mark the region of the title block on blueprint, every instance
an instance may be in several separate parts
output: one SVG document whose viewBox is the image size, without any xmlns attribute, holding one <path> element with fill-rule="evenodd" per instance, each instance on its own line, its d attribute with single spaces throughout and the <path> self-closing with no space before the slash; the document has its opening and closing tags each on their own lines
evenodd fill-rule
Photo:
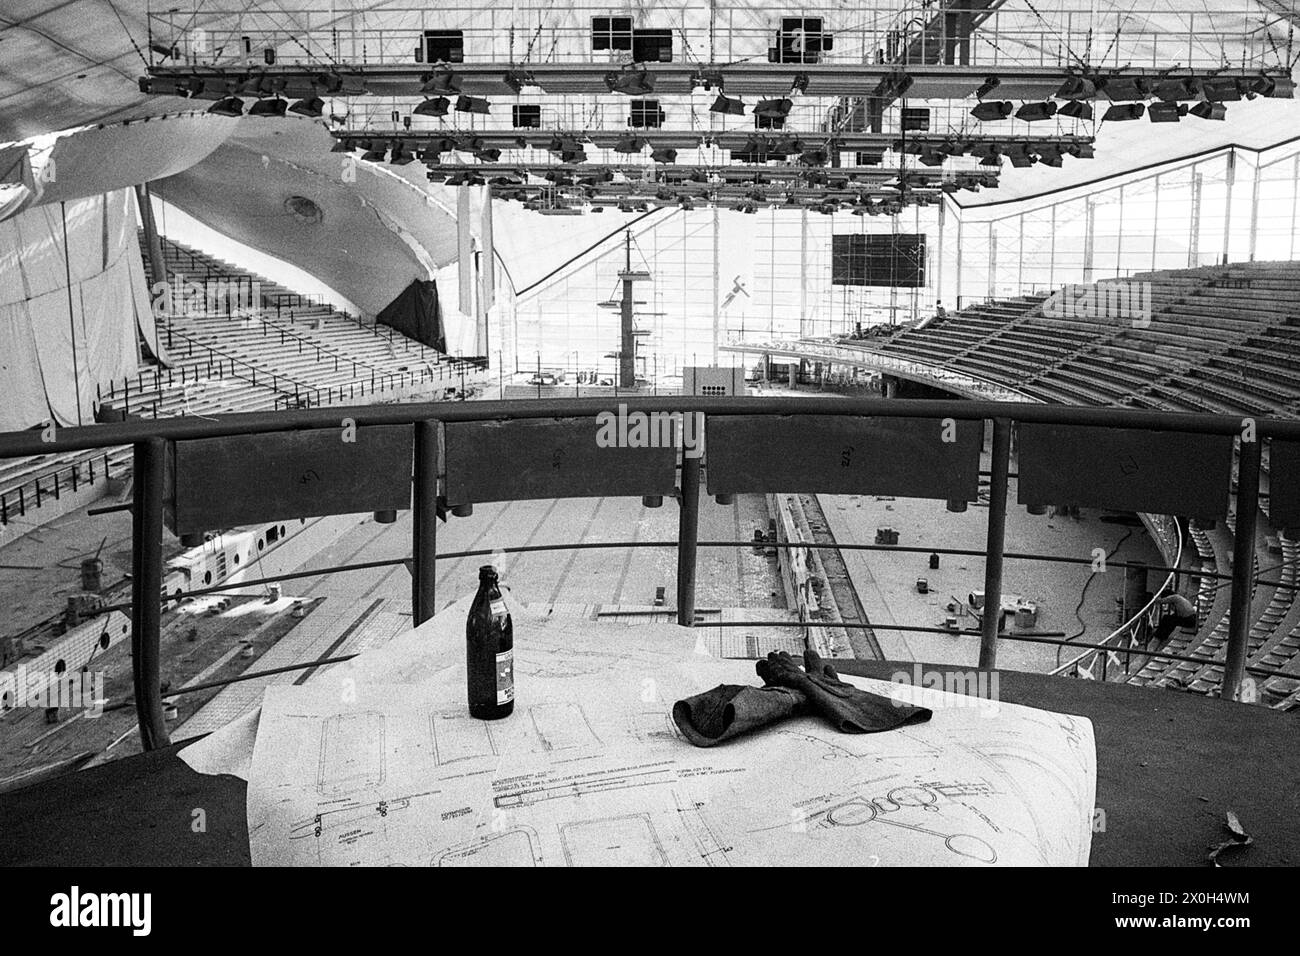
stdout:
<svg viewBox="0 0 1300 956">
<path fill-rule="evenodd" d="M 615 441 L 597 440 L 602 433 L 595 417 L 558 419 L 527 419 L 491 422 L 449 423 L 445 425 L 445 495 L 450 505 L 499 501 L 583 497 L 672 495 L 675 487 L 675 468 L 679 452 L 674 443 L 675 432 L 671 428 L 635 430 L 606 429 L 604 437 L 614 436 Z"/>
<path fill-rule="evenodd" d="M 408 425 L 357 427 L 354 441 L 343 441 L 343 429 L 320 429 L 177 441 L 169 444 L 165 514 L 170 528 L 178 535 L 287 519 L 410 508 L 414 430 Z"/>
<path fill-rule="evenodd" d="M 966 420 L 819 415 L 757 416 L 709 416 L 706 427 L 707 486 L 710 494 L 757 492 L 801 492 L 842 494 L 876 494 L 948 500 L 977 500 L 983 422 Z"/>
<path fill-rule="evenodd" d="M 1233 446 L 1232 436 L 1071 425 L 1019 423 L 1018 428 L 1018 501 L 1026 505 L 1077 505 L 1123 511 L 1158 513 L 1215 519 L 1227 515 Z"/>
<path fill-rule="evenodd" d="M 1269 474 L 1269 522 L 1275 527 L 1300 530 L 1300 442 L 1272 439 L 1270 443 Z"/>
</svg>

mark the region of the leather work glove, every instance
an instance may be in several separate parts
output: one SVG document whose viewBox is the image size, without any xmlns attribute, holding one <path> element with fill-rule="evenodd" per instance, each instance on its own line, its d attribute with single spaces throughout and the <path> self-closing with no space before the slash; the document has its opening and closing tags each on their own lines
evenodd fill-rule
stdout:
<svg viewBox="0 0 1300 956">
<path fill-rule="evenodd" d="M 800 669 L 798 661 L 785 651 L 770 652 L 766 660 L 757 661 L 756 671 L 765 684 L 800 691 L 807 699 L 809 708 L 842 733 L 870 733 L 888 730 L 902 725 L 927 721 L 932 715 L 932 711 L 861 690 L 841 680 L 830 662 L 822 659 L 811 648 L 804 651 L 804 669 Z"/>
<path fill-rule="evenodd" d="M 675 703 L 672 712 L 673 720 L 687 740 L 699 747 L 713 746 L 761 727 L 808 712 L 808 702 L 801 692 L 787 688 L 772 686 L 762 688 L 738 685 L 720 685 L 713 689 Z"/>
</svg>

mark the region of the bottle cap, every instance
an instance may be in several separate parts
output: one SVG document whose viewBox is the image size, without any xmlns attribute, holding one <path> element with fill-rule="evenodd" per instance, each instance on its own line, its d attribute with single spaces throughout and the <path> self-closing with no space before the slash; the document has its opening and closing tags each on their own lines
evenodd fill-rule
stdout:
<svg viewBox="0 0 1300 956">
<path fill-rule="evenodd" d="M 497 574 L 496 569 L 491 565 L 484 565 L 480 567 L 480 578 L 496 578 Z"/>
</svg>

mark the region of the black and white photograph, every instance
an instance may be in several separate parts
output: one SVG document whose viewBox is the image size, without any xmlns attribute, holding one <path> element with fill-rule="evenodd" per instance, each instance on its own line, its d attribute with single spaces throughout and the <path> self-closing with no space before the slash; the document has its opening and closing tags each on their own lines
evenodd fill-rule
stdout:
<svg viewBox="0 0 1300 956">
<path fill-rule="evenodd" d="M 237 876 L 243 895 L 274 900 L 284 913 L 347 894 L 322 868 L 373 868 L 375 885 L 429 900 L 465 876 L 413 875 L 410 868 L 696 868 L 706 899 L 744 870 L 805 867 L 862 869 L 852 881 L 884 908 L 911 896 L 911 906 L 956 897 L 1149 940 L 1161 928 L 1237 942 L 1287 916 L 1265 869 L 1300 865 L 1300 11 L 1294 0 L 4 0 L 0 2 L 0 866 L 35 896 L 8 908 L 40 932 L 181 941 L 178 890 L 218 893 L 201 869 L 293 867 L 298 877 Z M 882 868 L 926 868 L 924 903 Z"/>
</svg>

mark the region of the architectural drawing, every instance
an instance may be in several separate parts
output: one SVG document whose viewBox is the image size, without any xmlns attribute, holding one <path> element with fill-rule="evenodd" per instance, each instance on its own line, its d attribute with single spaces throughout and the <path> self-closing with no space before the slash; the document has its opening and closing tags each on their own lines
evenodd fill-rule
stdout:
<svg viewBox="0 0 1300 956">
<path fill-rule="evenodd" d="M 317 774 L 317 789 L 323 797 L 339 797 L 382 784 L 385 775 L 384 716 L 376 712 L 338 714 L 325 721 L 321 731 L 319 768 Z"/>
</svg>

